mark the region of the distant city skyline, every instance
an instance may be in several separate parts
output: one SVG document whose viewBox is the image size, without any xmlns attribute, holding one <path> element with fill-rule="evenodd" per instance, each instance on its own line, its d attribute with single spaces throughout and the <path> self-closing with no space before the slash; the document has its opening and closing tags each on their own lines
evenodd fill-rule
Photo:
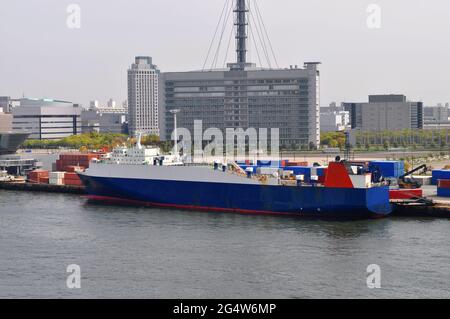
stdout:
<svg viewBox="0 0 450 319">
<path fill-rule="evenodd" d="M 130 60 L 139 55 L 151 56 L 162 72 L 198 70 L 203 66 L 207 51 L 225 0 L 119 1 L 76 1 L 81 9 L 81 29 L 69 29 L 66 24 L 68 2 L 52 0 L 34 0 L 25 2 L 3 2 L 0 14 L 0 36 L 4 44 L 0 53 L 0 96 L 23 97 L 45 97 L 72 101 L 88 107 L 91 100 L 107 101 L 111 98 L 120 103 L 127 99 L 127 71 Z M 449 1 L 435 0 L 432 6 L 424 0 L 402 1 L 376 0 L 381 10 L 381 29 L 367 28 L 368 7 L 373 1 L 349 0 L 344 3 L 331 0 L 315 1 L 283 0 L 278 1 L 258 0 L 274 49 L 280 67 L 302 64 L 306 61 L 321 61 L 321 105 L 326 106 L 331 102 L 364 101 L 369 94 L 405 94 L 412 100 L 422 101 L 427 105 L 450 102 L 450 90 L 446 81 L 450 72 L 450 40 L 446 35 L 450 22 L 447 17 L 450 7 Z M 258 63 L 255 52 L 250 52 L 249 60 Z M 230 51 L 227 61 L 235 61 L 234 53 Z"/>
</svg>

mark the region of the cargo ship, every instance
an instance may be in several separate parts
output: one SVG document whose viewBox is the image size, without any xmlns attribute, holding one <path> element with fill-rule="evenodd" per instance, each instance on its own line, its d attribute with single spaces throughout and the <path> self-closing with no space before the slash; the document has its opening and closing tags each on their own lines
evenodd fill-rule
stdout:
<svg viewBox="0 0 450 319">
<path fill-rule="evenodd" d="M 269 175 L 256 174 L 243 170 L 235 163 L 191 164 L 185 162 L 183 157 L 178 155 L 162 155 L 158 148 L 145 148 L 138 143 L 133 147 L 119 147 L 102 159 L 91 162 L 87 171 L 78 173 L 88 193 L 88 199 L 107 203 L 206 211 L 213 211 L 252 214 L 282 215 L 325 218 L 366 218 L 387 216 L 392 210 L 389 200 L 389 189 L 386 185 L 372 183 L 370 173 L 363 172 L 357 167 L 348 167 L 345 162 L 339 161 L 330 164 L 323 184 L 305 182 L 301 175 L 293 175 L 288 171 L 280 170 Z"/>
</svg>

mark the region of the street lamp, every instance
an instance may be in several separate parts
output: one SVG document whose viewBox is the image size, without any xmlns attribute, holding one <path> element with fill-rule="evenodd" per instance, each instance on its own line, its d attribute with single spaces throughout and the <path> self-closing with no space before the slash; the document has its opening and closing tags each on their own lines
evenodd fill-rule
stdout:
<svg viewBox="0 0 450 319">
<path fill-rule="evenodd" d="M 174 115 L 174 151 L 175 155 L 179 155 L 178 152 L 178 146 L 177 141 L 178 143 L 177 125 L 177 114 L 181 111 L 178 109 L 172 109 L 174 110 L 170 110 L 170 113 Z"/>
</svg>

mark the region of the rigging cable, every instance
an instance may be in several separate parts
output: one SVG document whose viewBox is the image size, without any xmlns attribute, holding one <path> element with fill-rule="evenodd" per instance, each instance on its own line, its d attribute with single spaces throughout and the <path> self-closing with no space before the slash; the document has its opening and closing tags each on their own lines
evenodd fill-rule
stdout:
<svg viewBox="0 0 450 319">
<path fill-rule="evenodd" d="M 204 71 L 212 49 L 214 42 L 216 38 L 217 33 L 222 20 L 222 18 L 227 7 L 229 0 L 226 0 L 223 7 L 220 17 L 218 22 L 212 39 L 209 47 L 207 55 L 204 62 L 202 70 Z"/>
<path fill-rule="evenodd" d="M 256 0 L 254 0 L 257 14 L 260 18 L 262 23 L 265 34 L 269 43 L 270 48 L 276 64 L 277 66 L 278 69 L 279 67 L 278 61 L 273 48 L 270 38 L 268 34 L 267 29 L 265 25 L 264 20 Z"/>
<path fill-rule="evenodd" d="M 230 12 L 226 14 L 226 18 L 223 23 L 221 35 L 219 41 L 219 42 L 215 55 L 212 66 L 211 65 L 211 70 L 215 68 L 216 68 L 217 64 L 219 58 L 220 50 L 222 43 L 224 33 L 230 17 L 231 16 L 233 12 L 233 8 L 232 3 L 233 5 L 234 1 L 230 1 L 232 2 L 230 7 L 228 7 L 229 1 L 229 0 L 227 2 L 227 10 L 225 10 Z"/>
</svg>

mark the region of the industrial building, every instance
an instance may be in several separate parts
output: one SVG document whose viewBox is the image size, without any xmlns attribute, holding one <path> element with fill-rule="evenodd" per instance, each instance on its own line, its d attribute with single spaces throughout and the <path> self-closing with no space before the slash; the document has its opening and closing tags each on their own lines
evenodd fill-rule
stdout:
<svg viewBox="0 0 450 319">
<path fill-rule="evenodd" d="M 321 132 L 336 132 L 345 131 L 346 129 L 350 129 L 350 112 L 341 110 L 335 105 L 331 105 L 328 107 L 321 107 L 320 120 L 320 126 Z"/>
<path fill-rule="evenodd" d="M 450 114 L 450 107 L 448 103 L 446 105 L 428 106 L 424 107 L 424 121 L 425 125 L 429 124 L 433 125 L 441 123 L 443 124 L 445 123 L 450 124 L 449 122 Z"/>
<path fill-rule="evenodd" d="M 13 106 L 13 100 L 8 96 L 0 96 L 0 107 L 4 113 L 10 113 L 11 110 Z"/>
<path fill-rule="evenodd" d="M 82 111 L 81 115 L 82 129 L 83 133 L 95 132 L 102 133 L 109 133 L 128 134 L 128 129 L 127 120 L 128 114 L 127 109 L 123 106 L 118 106 L 114 100 L 110 99 L 106 105 L 101 105 L 99 101 L 95 100 L 90 102 L 90 108 Z"/>
<path fill-rule="evenodd" d="M 225 134 L 225 129 L 268 128 L 279 128 L 280 145 L 286 147 L 308 146 L 314 148 L 318 147 L 320 143 L 320 76 L 317 62 L 306 62 L 303 68 L 292 66 L 288 68 L 257 68 L 256 65 L 247 61 L 247 48 L 249 9 L 245 0 L 238 0 L 234 9 L 236 32 L 236 62 L 227 64 L 227 68 L 185 72 L 172 72 L 162 73 L 160 77 L 160 106 L 164 116 L 161 122 L 162 139 L 170 140 L 174 127 L 174 118 L 171 111 L 180 110 L 177 117 L 178 127 L 187 128 L 193 135 L 194 120 L 202 120 L 204 130 L 212 127 L 220 129 Z M 132 102 L 130 98 L 130 116 Z"/>
<path fill-rule="evenodd" d="M 415 129 L 421 129 L 424 127 L 423 102 L 412 102 L 407 100 L 406 96 L 402 95 L 369 95 L 369 102 L 359 103 L 344 103 L 345 110 L 350 112 L 351 126 L 352 129 L 363 131 L 381 131 L 392 130 Z"/>
<path fill-rule="evenodd" d="M 127 115 L 123 113 L 112 113 L 104 112 L 101 110 L 89 109 L 91 110 L 84 110 L 81 114 L 82 132 L 85 133 L 91 132 L 106 133 L 119 133 L 117 134 L 127 133 Z"/>
<path fill-rule="evenodd" d="M 30 133 L 30 139 L 61 139 L 73 135 L 81 134 L 81 113 L 82 109 L 81 105 L 75 104 L 71 102 L 46 99 L 34 99 L 24 98 L 20 100 L 20 105 L 12 108 L 13 122 L 13 132 L 26 132 Z"/>
<path fill-rule="evenodd" d="M 128 71 L 128 97 L 129 119 L 129 134 L 134 135 L 140 133 L 148 135 L 159 135 L 159 96 L 158 92 L 159 76 L 160 71 L 158 70 L 157 66 L 152 63 L 152 57 L 135 57 L 135 63 L 131 65 Z"/>
</svg>

